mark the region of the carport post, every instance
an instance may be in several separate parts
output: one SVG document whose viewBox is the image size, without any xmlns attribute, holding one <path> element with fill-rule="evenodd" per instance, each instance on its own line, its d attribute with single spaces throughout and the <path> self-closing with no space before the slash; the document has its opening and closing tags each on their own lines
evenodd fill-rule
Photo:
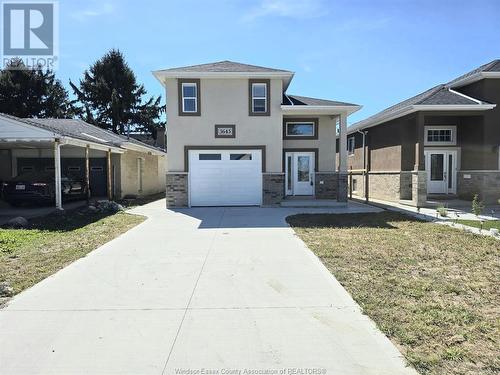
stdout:
<svg viewBox="0 0 500 375">
<path fill-rule="evenodd" d="M 108 200 L 112 201 L 111 200 L 113 199 L 112 188 L 112 180 L 111 161 L 111 149 L 108 149 L 107 154 L 107 192 Z"/>
<path fill-rule="evenodd" d="M 62 202 L 62 194 L 61 171 L 60 143 L 59 139 L 55 139 L 54 144 L 54 156 L 55 178 L 55 192 L 56 208 L 63 211 Z"/>
<path fill-rule="evenodd" d="M 85 153 L 85 184 L 87 191 L 87 204 L 89 203 L 90 199 L 90 165 L 89 160 L 90 146 L 86 144 Z"/>
</svg>

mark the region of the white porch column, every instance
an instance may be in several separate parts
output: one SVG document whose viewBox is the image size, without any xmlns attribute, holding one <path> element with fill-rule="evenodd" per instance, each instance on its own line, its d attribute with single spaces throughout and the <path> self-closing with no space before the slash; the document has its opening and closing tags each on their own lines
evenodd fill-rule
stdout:
<svg viewBox="0 0 500 375">
<path fill-rule="evenodd" d="M 339 149 L 340 147 L 339 154 L 339 173 L 347 173 L 347 114 L 343 113 L 339 117 Z"/>
<path fill-rule="evenodd" d="M 111 156 L 111 149 L 108 149 L 107 154 L 107 192 L 108 200 L 113 200 L 112 183 L 112 172 L 111 167 L 112 169 Z"/>
<path fill-rule="evenodd" d="M 54 143 L 54 156 L 55 178 L 55 192 L 56 208 L 63 211 L 62 202 L 62 194 L 61 171 L 61 160 L 60 149 L 61 145 L 60 144 L 59 139 L 56 139 Z"/>
<path fill-rule="evenodd" d="M 90 146 L 86 144 L 85 151 L 85 184 L 87 191 L 87 203 L 89 202 L 90 198 L 90 161 L 89 163 Z"/>
</svg>

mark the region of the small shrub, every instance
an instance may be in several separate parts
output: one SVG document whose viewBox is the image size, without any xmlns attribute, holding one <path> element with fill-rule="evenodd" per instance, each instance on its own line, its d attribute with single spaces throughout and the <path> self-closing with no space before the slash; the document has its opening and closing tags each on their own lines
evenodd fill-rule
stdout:
<svg viewBox="0 0 500 375">
<path fill-rule="evenodd" d="M 482 212 L 484 208 L 484 206 L 483 202 L 479 200 L 479 198 L 478 194 L 475 194 L 472 201 L 472 212 L 477 216 L 479 216 Z"/>
<path fill-rule="evenodd" d="M 448 209 L 444 206 L 439 206 L 436 210 L 439 214 L 439 216 L 443 217 L 447 217 L 448 215 Z"/>
</svg>

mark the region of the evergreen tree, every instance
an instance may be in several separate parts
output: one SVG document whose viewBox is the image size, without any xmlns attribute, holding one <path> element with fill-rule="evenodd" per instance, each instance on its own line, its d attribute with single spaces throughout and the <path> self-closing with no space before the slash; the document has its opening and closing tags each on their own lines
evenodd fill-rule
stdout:
<svg viewBox="0 0 500 375">
<path fill-rule="evenodd" d="M 68 97 L 68 93 L 60 81 L 55 78 L 55 74 L 49 70 L 44 71 L 39 67 L 35 69 L 27 68 L 21 59 L 14 59 L 7 65 L 5 69 L 0 70 L 0 112 L 20 117 L 53 118 L 69 118 L 74 116 L 74 109 L 72 103 Z"/>
<path fill-rule="evenodd" d="M 128 125 L 134 130 L 147 132 L 156 137 L 156 129 L 165 125 L 161 118 L 164 108 L 160 104 L 161 97 L 151 97 L 144 102 L 143 98 L 147 93 L 143 85 L 137 83 L 136 76 L 126 62 L 122 53 L 118 50 L 113 49 L 107 53 L 87 70 L 77 86 L 70 81 L 71 86 L 80 104 L 80 117 L 85 121 L 105 129 L 111 130 L 118 134 L 126 134 Z"/>
</svg>

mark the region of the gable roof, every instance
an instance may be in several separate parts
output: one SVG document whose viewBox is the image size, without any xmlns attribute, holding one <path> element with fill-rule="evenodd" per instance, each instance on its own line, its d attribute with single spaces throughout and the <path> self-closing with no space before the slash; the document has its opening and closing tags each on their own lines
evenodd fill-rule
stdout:
<svg viewBox="0 0 500 375">
<path fill-rule="evenodd" d="M 226 72 L 254 72 L 264 73 L 275 72 L 292 73 L 292 72 L 285 70 L 252 65 L 235 62 L 227 60 L 223 60 L 225 61 L 221 61 L 210 63 L 179 67 L 172 68 L 160 70 L 157 72 Z"/>
<path fill-rule="evenodd" d="M 461 76 L 445 84 L 441 84 L 385 109 L 372 116 L 367 118 L 352 125 L 348 129 L 348 134 L 369 127 L 375 126 L 381 123 L 421 110 L 486 110 L 494 108 L 496 104 L 485 102 L 474 98 L 454 90 L 453 87 L 463 86 L 462 82 L 471 83 L 471 79 L 481 79 L 487 77 L 482 75 L 490 73 L 500 76 L 500 60 L 493 60 L 493 61 Z"/>
<path fill-rule="evenodd" d="M 153 75 L 159 80 L 162 85 L 165 85 L 164 78 L 234 78 L 238 77 L 257 78 L 277 78 L 282 80 L 285 91 L 295 73 L 287 70 L 252 65 L 225 60 L 216 62 L 203 64 L 172 68 L 153 71 Z"/>
<path fill-rule="evenodd" d="M 284 94 L 283 97 L 282 105 L 289 105 L 320 106 L 359 106 L 355 104 L 337 101 L 322 99 L 294 95 Z"/>
<path fill-rule="evenodd" d="M 49 118 L 45 119 L 31 118 L 22 118 L 2 113 L 0 116 L 25 123 L 38 128 L 50 131 L 58 135 L 112 147 L 119 147 L 126 148 L 127 145 L 131 144 L 141 148 L 147 148 L 153 151 L 158 152 L 162 150 L 131 138 L 116 134 L 110 131 L 106 130 L 85 122 L 79 119 L 59 119 Z"/>
</svg>

